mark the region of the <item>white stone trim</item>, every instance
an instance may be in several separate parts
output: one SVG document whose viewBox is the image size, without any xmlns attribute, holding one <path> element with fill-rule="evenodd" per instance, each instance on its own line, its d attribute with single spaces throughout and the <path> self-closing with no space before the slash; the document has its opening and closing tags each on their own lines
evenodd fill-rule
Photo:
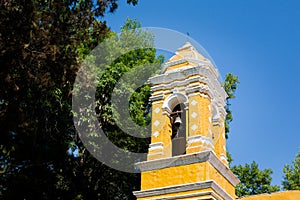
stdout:
<svg viewBox="0 0 300 200">
<path fill-rule="evenodd" d="M 166 187 L 157 188 L 153 189 L 138 191 L 134 191 L 133 194 L 138 198 L 144 198 L 156 196 L 162 196 L 162 197 L 158 199 L 167 199 L 169 200 L 179 198 L 183 195 L 171 197 L 163 197 L 163 195 L 175 193 L 185 192 L 189 191 L 205 189 L 210 188 L 216 193 L 211 195 L 215 197 L 215 198 L 219 196 L 224 199 L 227 200 L 234 200 L 234 197 L 232 197 L 218 185 L 215 181 L 211 180 L 210 180 L 203 182 L 199 182 L 187 184 L 178 185 Z M 197 198 L 196 193 L 191 193 L 193 194 L 186 194 L 188 195 L 192 195 Z M 204 195 L 204 193 L 198 193 L 198 198 L 202 196 L 199 195 Z M 190 196 L 185 196 L 188 197 L 192 197 Z M 221 198 L 217 198 L 218 200 Z"/>
<path fill-rule="evenodd" d="M 181 103 L 182 103 L 186 105 L 188 104 L 188 97 L 184 94 L 179 92 L 175 92 L 177 93 L 174 93 L 167 98 L 164 102 L 162 108 L 163 110 L 168 112 L 171 113 L 175 106 Z"/>
<path fill-rule="evenodd" d="M 192 118 L 195 118 L 199 115 L 195 112 L 193 112 L 191 115 Z"/>
<path fill-rule="evenodd" d="M 217 104 L 214 100 L 212 103 L 212 120 L 215 124 L 215 122 L 220 122 L 220 114 L 218 106 L 215 104 Z"/>
<path fill-rule="evenodd" d="M 154 95 L 156 96 L 151 96 L 150 99 L 151 102 L 161 100 L 165 98 L 165 96 L 163 95 Z"/>
<path fill-rule="evenodd" d="M 162 150 L 161 152 L 157 152 L 149 154 L 148 153 L 148 157 L 159 155 L 161 155 L 159 156 L 163 155 L 163 154 Z M 137 170 L 138 170 L 138 169 L 137 168 Z"/>
<path fill-rule="evenodd" d="M 158 142 L 156 143 L 152 143 L 149 145 L 149 149 L 150 151 L 155 150 L 163 150 L 163 143 L 162 142 Z"/>
<path fill-rule="evenodd" d="M 200 84 L 193 87 L 190 87 L 186 88 L 186 92 L 187 94 L 194 93 L 198 92 L 207 94 L 211 99 L 213 97 L 213 93 L 212 95 L 211 91 L 208 86 L 200 83 Z"/>
<path fill-rule="evenodd" d="M 190 103 L 194 106 L 197 104 L 197 101 L 194 100 Z"/>
<path fill-rule="evenodd" d="M 209 85 L 209 87 L 212 93 L 216 93 L 213 96 L 219 99 L 218 102 L 225 106 L 225 101 L 227 97 L 227 95 L 225 91 L 222 87 L 218 80 L 214 77 L 213 78 L 212 73 L 210 69 L 206 66 L 196 66 L 198 67 L 189 68 L 171 73 L 158 75 L 153 77 L 149 79 L 149 82 L 153 84 L 152 90 L 154 91 L 158 90 L 174 88 L 174 85 L 178 86 L 179 85 L 187 86 L 190 83 L 195 81 L 193 80 L 186 78 L 195 75 L 199 75 L 200 77 L 198 79 L 203 82 Z"/>
<path fill-rule="evenodd" d="M 225 161 L 228 162 L 228 159 L 226 155 L 222 154 L 221 153 L 220 159 Z"/>
<path fill-rule="evenodd" d="M 209 147 L 201 145 L 197 145 L 199 146 L 189 146 L 186 148 L 190 150 L 193 149 L 205 148 L 205 151 L 213 151 L 213 147 Z"/>
<path fill-rule="evenodd" d="M 216 78 L 218 78 L 218 74 L 217 70 L 213 67 L 211 65 L 211 62 L 209 60 L 203 61 L 205 60 L 194 59 L 188 58 L 184 58 L 182 59 L 181 59 L 173 61 L 168 62 L 164 64 L 163 65 L 163 70 L 162 68 L 161 73 L 163 73 L 171 71 L 172 70 L 167 70 L 167 68 L 175 65 L 181 64 L 187 62 L 189 62 L 197 64 L 200 66 L 204 66 L 207 65 L 211 66 L 213 68 L 211 69 Z"/>
<path fill-rule="evenodd" d="M 211 129 L 209 129 L 209 135 L 211 139 L 213 135 L 213 134 Z M 212 139 L 212 141 L 213 141 L 213 140 Z"/>
<path fill-rule="evenodd" d="M 188 137 L 188 145 L 191 145 L 192 143 L 196 143 L 198 142 L 212 146 L 213 146 L 213 142 L 211 138 L 202 136 L 200 135 L 196 135 L 198 136 L 192 136 Z"/>
<path fill-rule="evenodd" d="M 156 127 L 160 125 L 160 123 L 157 119 L 153 124 L 155 127 L 156 125 Z"/>
<path fill-rule="evenodd" d="M 160 159 L 141 162 L 135 164 L 138 170 L 142 171 L 140 172 L 156 170 L 170 167 L 186 165 L 191 164 L 204 162 L 208 161 L 217 170 L 234 186 L 240 182 L 238 178 L 232 173 L 230 169 L 219 160 L 213 151 L 209 150 L 210 151 L 205 151 L 192 154 L 187 154 L 183 155 Z"/>
<path fill-rule="evenodd" d="M 156 198 L 151 199 L 154 200 L 171 200 L 184 199 L 196 197 L 201 197 L 209 195 L 213 197 L 213 198 L 209 200 L 223 200 L 217 195 L 216 194 L 216 193 L 212 191 L 207 191 L 209 192 L 197 192 L 189 194 L 182 195 L 178 195 L 169 197 L 163 197 L 158 199 Z"/>
<path fill-rule="evenodd" d="M 219 107 L 219 112 L 221 115 L 224 120 L 227 114 L 226 110 L 225 110 L 224 106 L 219 106 L 218 109 Z"/>
<path fill-rule="evenodd" d="M 170 70 L 167 70 L 166 73 L 163 74 L 175 73 L 178 72 L 192 68 L 196 67 L 195 66 L 189 65 L 182 67 Z"/>
<path fill-rule="evenodd" d="M 154 111 L 157 115 L 161 110 L 161 109 L 157 107 Z"/>
<path fill-rule="evenodd" d="M 198 127 L 195 123 L 192 127 L 191 125 L 191 129 L 194 131 L 196 131 L 196 130 Z"/>
<path fill-rule="evenodd" d="M 159 135 L 159 132 L 157 131 L 156 130 L 153 134 L 153 135 L 156 139 Z"/>
<path fill-rule="evenodd" d="M 160 101 L 154 101 L 156 102 L 152 102 L 152 105 L 162 104 L 164 102 Z"/>
</svg>

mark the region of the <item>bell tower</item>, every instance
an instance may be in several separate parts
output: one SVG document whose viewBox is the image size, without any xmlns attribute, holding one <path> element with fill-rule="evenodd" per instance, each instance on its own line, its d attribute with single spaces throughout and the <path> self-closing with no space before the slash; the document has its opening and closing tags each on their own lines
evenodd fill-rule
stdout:
<svg viewBox="0 0 300 200">
<path fill-rule="evenodd" d="M 136 163 L 136 167 L 141 171 L 141 191 L 134 192 L 135 196 L 140 200 L 147 199 L 235 199 L 235 185 L 240 182 L 229 169 L 226 154 L 226 148 L 225 129 L 224 125 L 226 113 L 224 108 L 227 95 L 218 80 L 218 72 L 209 60 L 199 53 L 188 41 L 183 47 L 179 48 L 174 56 L 164 64 L 161 74 L 150 78 L 152 93 L 151 99 L 152 105 L 152 128 L 151 143 L 149 146 L 147 161 Z"/>
</svg>

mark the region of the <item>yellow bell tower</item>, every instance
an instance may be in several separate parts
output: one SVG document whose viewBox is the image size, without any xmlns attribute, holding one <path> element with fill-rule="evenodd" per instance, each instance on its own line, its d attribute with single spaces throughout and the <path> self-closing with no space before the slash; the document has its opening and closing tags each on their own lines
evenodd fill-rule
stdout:
<svg viewBox="0 0 300 200">
<path fill-rule="evenodd" d="M 224 121 L 225 121 L 226 112 L 224 108 L 227 95 L 218 80 L 218 71 L 213 67 L 212 63 L 198 52 L 190 43 L 186 43 L 183 47 L 179 48 L 174 56 L 164 64 L 161 74 L 154 77 L 150 78 L 152 93 L 151 99 L 152 103 L 152 132 L 147 161 L 136 163 L 136 167 L 141 171 L 141 191 L 135 191 L 134 193 L 138 200 L 151 199 L 201 199 L 226 200 L 235 199 L 235 187 L 239 180 L 229 169 L 226 154 L 226 145 Z"/>
</svg>

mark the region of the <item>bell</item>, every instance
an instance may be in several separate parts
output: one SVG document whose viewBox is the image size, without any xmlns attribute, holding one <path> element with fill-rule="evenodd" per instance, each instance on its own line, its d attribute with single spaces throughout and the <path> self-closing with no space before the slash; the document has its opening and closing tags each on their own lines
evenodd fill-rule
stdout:
<svg viewBox="0 0 300 200">
<path fill-rule="evenodd" d="M 179 127 L 182 123 L 181 119 L 178 115 L 175 119 L 174 124 L 175 126 Z"/>
</svg>

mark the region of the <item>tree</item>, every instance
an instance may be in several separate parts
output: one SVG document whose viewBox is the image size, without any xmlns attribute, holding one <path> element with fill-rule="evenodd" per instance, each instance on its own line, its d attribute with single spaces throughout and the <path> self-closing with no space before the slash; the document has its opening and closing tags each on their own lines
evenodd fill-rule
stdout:
<svg viewBox="0 0 300 200">
<path fill-rule="evenodd" d="M 259 194 L 264 193 L 269 193 L 279 191 L 280 187 L 276 185 L 274 186 L 271 185 L 272 178 L 271 175 L 273 173 L 271 169 L 260 170 L 257 163 L 254 160 L 251 165 L 247 164 L 244 166 L 241 165 L 230 167 L 231 171 L 240 179 L 241 183 L 236 186 L 236 195 L 240 197 L 242 196 Z M 233 120 L 233 116 L 230 107 L 230 100 L 235 98 L 235 92 L 238 86 L 239 82 L 238 77 L 231 73 L 227 73 L 225 80 L 222 84 L 228 96 L 226 106 L 226 111 L 227 113 L 225 123 L 225 127 L 226 139 L 228 139 L 228 134 L 230 131 L 230 124 Z M 227 152 L 228 161 L 230 165 L 233 160 L 231 154 Z"/>
<path fill-rule="evenodd" d="M 292 161 L 292 165 L 286 164 L 283 169 L 284 175 L 284 180 L 282 181 L 283 189 L 286 190 L 300 190 L 300 150 L 296 156 L 294 161 Z"/>
<path fill-rule="evenodd" d="M 0 58 L 1 62 L 0 79 L 0 162 L 1 175 L 0 180 L 0 198 L 11 199 L 108 199 L 117 198 L 121 199 L 132 198 L 131 191 L 138 188 L 139 183 L 137 175 L 123 173 L 109 168 L 100 163 L 89 154 L 81 144 L 73 125 L 71 109 L 71 100 L 72 88 L 79 65 L 80 55 L 83 48 L 87 52 L 103 40 L 108 30 L 105 23 L 95 19 L 99 16 L 103 16 L 107 10 L 114 11 L 117 7 L 117 0 L 79 1 L 17 1 L 9 0 L 1 3 L 1 10 L 0 25 L 1 29 L 0 42 Z M 131 55 L 147 55 L 146 62 L 154 62 L 156 52 L 150 51 L 145 54 L 138 54 L 134 51 Z M 127 3 L 136 4 L 136 0 L 127 0 Z M 114 128 L 113 133 L 118 134 L 118 130 Z M 123 61 L 122 66 L 130 65 Z M 108 123 L 107 126 L 113 125 Z"/>
<path fill-rule="evenodd" d="M 236 186 L 236 194 L 238 197 L 258 194 L 275 192 L 280 190 L 280 187 L 276 185 L 272 186 L 271 183 L 272 180 L 271 175 L 273 173 L 271 169 L 267 169 L 261 170 L 258 168 L 258 164 L 254 161 L 250 164 L 245 164 L 245 166 L 240 165 L 236 166 L 233 166 L 231 169 L 233 173 L 237 175 L 241 182 L 241 183 Z"/>
<path fill-rule="evenodd" d="M 230 100 L 235 98 L 235 92 L 237 88 L 239 83 L 238 76 L 233 75 L 232 73 L 227 73 L 229 74 L 226 74 L 225 80 L 222 84 L 222 85 L 226 92 L 228 96 L 226 100 L 226 112 L 227 112 L 225 120 L 225 138 L 228 139 L 228 133 L 230 132 L 230 128 L 229 125 L 232 121 L 233 119 L 232 112 L 230 108 Z M 227 155 L 229 166 L 233 160 L 233 159 L 230 153 L 227 150 Z"/>
<path fill-rule="evenodd" d="M 226 111 L 227 113 L 225 123 L 225 132 L 226 140 L 228 137 L 228 133 L 230 132 L 230 128 L 229 125 L 232 121 L 233 119 L 232 112 L 230 108 L 230 100 L 235 98 L 235 92 L 237 88 L 239 83 L 240 83 L 237 76 L 236 76 L 231 73 L 227 73 L 229 74 L 226 74 L 225 80 L 222 84 L 228 96 L 227 98 L 226 107 Z"/>
<path fill-rule="evenodd" d="M 104 46 L 103 45 L 95 55 L 101 55 L 100 57 L 88 56 L 84 58 L 92 63 L 104 63 L 105 71 L 99 74 L 99 80 L 96 95 L 96 108 L 98 120 L 96 122 L 100 121 L 100 127 L 112 142 L 119 147 L 127 150 L 131 152 L 147 152 L 149 142 L 149 138 L 141 139 L 132 137 L 121 130 L 117 123 L 125 123 L 129 120 L 112 115 L 115 108 L 111 105 L 112 95 L 116 91 L 119 100 L 126 98 L 125 93 L 135 87 L 131 86 L 132 82 L 123 82 L 117 87 L 116 87 L 120 79 L 129 72 L 133 71 L 136 67 L 146 65 L 147 68 L 152 66 L 147 64 L 153 63 L 161 66 L 162 59 L 156 59 L 156 50 L 152 48 L 153 44 L 153 36 L 146 32 L 139 30 L 140 25 L 138 22 L 128 19 L 122 28 L 119 36 L 112 32 L 110 38 L 106 40 Z M 109 196 L 104 196 L 101 194 L 101 199 L 109 199 L 117 196 L 121 199 L 129 199 L 133 198 L 132 193 L 133 190 L 139 190 L 140 184 L 140 178 L 139 174 L 130 174 L 110 169 L 100 164 L 92 169 L 93 173 L 99 175 L 89 179 L 99 180 L 99 176 L 103 173 L 103 168 L 106 168 L 107 173 L 115 175 L 104 182 L 119 183 L 111 186 L 106 190 L 110 190 L 115 187 L 120 188 L 126 192 L 126 196 L 120 196 L 115 192 Z M 141 125 L 146 125 L 149 121 L 146 110 L 148 105 L 148 101 L 150 94 L 150 87 L 146 85 L 138 88 L 136 92 L 131 96 L 129 107 L 130 114 L 134 121 Z M 97 143 L 98 135 L 89 135 L 85 137 L 90 148 L 98 155 L 104 156 L 101 150 L 102 146 Z M 126 47 L 133 42 L 142 48 L 133 51 L 127 52 Z M 88 73 L 83 73 L 84 77 L 94 76 L 94 73 Z M 84 152 L 85 148 L 80 147 L 78 152 Z M 121 55 L 115 60 L 113 54 Z M 135 76 L 129 76 L 129 79 L 136 80 Z M 78 95 L 85 97 L 88 92 Z M 82 87 L 89 87 L 89 84 L 83 84 Z M 79 91 L 88 91 L 81 88 Z M 111 64 L 107 65 L 111 59 Z M 86 121 L 91 120 L 88 117 Z M 89 159 L 87 156 L 83 159 Z M 94 111 L 92 106 L 91 112 Z M 105 52 L 101 51 L 105 48 Z M 93 132 L 92 128 L 89 132 Z M 90 111 L 86 110 L 87 114 Z M 115 155 L 109 155 L 113 157 Z"/>
</svg>

